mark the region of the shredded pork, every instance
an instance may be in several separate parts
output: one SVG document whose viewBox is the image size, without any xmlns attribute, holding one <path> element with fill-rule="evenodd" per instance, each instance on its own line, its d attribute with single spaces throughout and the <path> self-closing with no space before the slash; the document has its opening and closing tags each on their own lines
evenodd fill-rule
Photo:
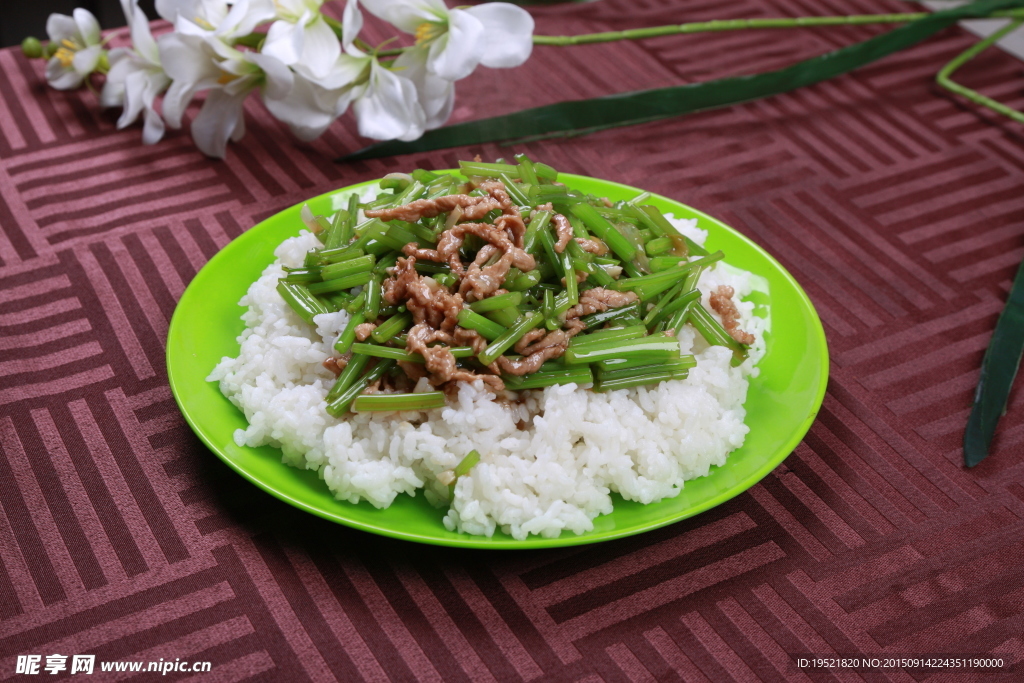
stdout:
<svg viewBox="0 0 1024 683">
<path fill-rule="evenodd" d="M 595 287 L 580 294 L 579 303 L 566 312 L 566 319 L 577 318 L 610 309 L 624 306 L 637 300 L 637 295 L 631 291 L 621 292 L 606 289 L 602 287 Z"/>
<path fill-rule="evenodd" d="M 573 237 L 573 232 L 572 227 L 568 219 L 563 214 L 554 214 L 552 220 L 558 239 L 555 244 L 554 248 L 557 253 L 563 253 L 566 248 Z"/>
<path fill-rule="evenodd" d="M 410 222 L 415 222 L 426 217 L 433 217 L 443 213 L 449 212 L 459 206 L 462 211 L 462 216 L 468 220 L 478 220 L 494 210 L 503 209 L 500 201 L 492 196 L 476 197 L 463 194 L 442 196 L 434 199 L 420 199 L 404 205 L 390 208 L 365 211 L 365 215 L 370 218 L 379 218 L 384 221 L 399 220 Z"/>
<path fill-rule="evenodd" d="M 710 295 L 710 306 L 722 317 L 722 325 L 732 338 L 739 343 L 749 345 L 754 343 L 755 336 L 741 329 L 738 322 L 739 313 L 733 301 L 734 289 L 727 285 L 720 285 Z"/>
<path fill-rule="evenodd" d="M 542 328 L 530 331 L 513 346 L 520 358 L 501 356 L 480 372 L 459 364 L 449 349 L 453 346 L 470 346 L 478 356 L 489 344 L 477 331 L 458 326 L 458 315 L 466 303 L 482 300 L 506 291 L 501 287 L 511 267 L 526 272 L 538 267 L 533 256 L 522 248 L 527 224 L 502 182 L 487 180 L 478 184 L 487 196 L 461 194 L 412 202 L 403 206 L 365 212 L 368 217 L 409 222 L 450 212 L 434 249 L 408 244 L 383 283 L 383 299 L 389 306 L 405 305 L 415 323 L 406 336 L 406 350 L 423 355 L 425 364 L 399 362 L 408 380 L 414 383 L 425 377 L 430 384 L 451 393 L 455 382 L 481 380 L 499 392 L 505 385 L 498 374 L 523 375 L 537 371 L 544 362 L 564 355 L 571 337 L 586 328 L 578 317 L 628 304 L 638 299 L 633 292 L 619 292 L 598 287 L 580 293 L 579 304 L 566 311 L 562 328 L 551 331 Z M 459 281 L 448 288 L 433 278 L 415 271 L 417 260 L 446 264 Z M 556 214 L 552 220 L 558 239 L 554 249 L 561 254 L 573 238 L 572 225 L 564 215 Z M 591 253 L 606 254 L 609 248 L 599 239 L 575 239 L 582 249 Z M 472 234 L 484 242 L 468 264 L 463 261 L 464 242 Z M 372 322 L 356 327 L 357 338 L 364 340 L 376 326 Z M 479 220 L 496 209 L 502 212 L 491 224 Z M 585 281 L 587 274 L 580 272 L 577 279 Z"/>
</svg>

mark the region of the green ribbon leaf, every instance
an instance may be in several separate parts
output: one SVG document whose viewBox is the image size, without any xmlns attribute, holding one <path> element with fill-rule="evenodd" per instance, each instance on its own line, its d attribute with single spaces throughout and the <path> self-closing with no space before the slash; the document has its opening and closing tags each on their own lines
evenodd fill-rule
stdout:
<svg viewBox="0 0 1024 683">
<path fill-rule="evenodd" d="M 1008 300 L 999 318 L 989 346 L 983 359 L 980 376 L 964 439 L 964 462 L 967 467 L 973 467 L 986 457 L 999 419 L 1004 414 L 1010 391 L 1019 367 L 1024 348 L 1024 263 L 1022 263 L 1015 277 Z"/>
<path fill-rule="evenodd" d="M 458 124 L 430 131 L 417 140 L 409 142 L 393 141 L 378 143 L 337 160 L 352 161 L 498 141 L 580 134 L 732 105 L 783 93 L 846 73 L 913 45 L 962 19 L 985 17 L 996 11 L 1024 7 L 1024 0 L 979 0 L 971 4 L 937 12 L 886 33 L 776 71 L 693 84 L 631 92 L 590 99 L 557 103 L 501 116 Z"/>
</svg>

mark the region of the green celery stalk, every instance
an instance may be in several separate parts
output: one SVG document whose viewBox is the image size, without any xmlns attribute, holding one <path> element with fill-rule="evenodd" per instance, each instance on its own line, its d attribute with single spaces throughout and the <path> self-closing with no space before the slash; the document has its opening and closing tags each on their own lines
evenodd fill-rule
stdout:
<svg viewBox="0 0 1024 683">
<path fill-rule="evenodd" d="M 372 270 L 376 262 L 376 258 L 372 255 L 368 254 L 364 256 L 350 259 L 324 266 L 320 269 L 321 279 L 325 281 L 334 279 L 354 274 Z"/>
<path fill-rule="evenodd" d="M 604 329 L 586 334 L 581 334 L 573 337 L 569 344 L 569 348 L 580 349 L 586 348 L 590 345 L 604 343 L 612 341 L 621 341 L 640 338 L 647 335 L 647 329 L 643 325 Z"/>
<path fill-rule="evenodd" d="M 446 402 L 443 391 L 432 391 L 434 392 L 360 395 L 356 398 L 353 404 L 353 412 L 394 412 L 435 409 L 444 407 Z"/>
<path fill-rule="evenodd" d="M 333 416 L 337 417 L 344 413 L 361 392 L 370 384 L 377 381 L 395 365 L 395 361 L 388 359 L 382 359 L 362 377 L 354 381 L 347 387 L 333 400 L 328 401 L 326 411 Z M 346 368 L 352 365 L 352 360 Z M 354 355 L 353 360 L 358 357 Z"/>
<path fill-rule="evenodd" d="M 522 303 L 523 297 L 522 292 L 509 292 L 499 295 L 493 296 L 468 304 L 469 308 L 476 313 L 482 313 L 518 305 Z"/>
<path fill-rule="evenodd" d="M 644 356 L 654 359 L 679 358 L 679 344 L 675 337 L 653 335 L 624 341 L 616 340 L 591 344 L 575 348 L 569 347 L 564 356 L 565 362 L 571 365 L 583 363 L 590 363 L 613 358 L 630 358 L 638 356 Z"/>
<path fill-rule="evenodd" d="M 412 321 L 413 315 L 407 313 L 397 313 L 374 329 L 370 336 L 375 340 L 380 343 L 386 342 L 407 328 Z"/>
<path fill-rule="evenodd" d="M 334 401 L 357 380 L 370 360 L 371 357 L 353 354 L 348 363 L 325 398 L 328 404 Z"/>
<path fill-rule="evenodd" d="M 626 369 L 648 366 L 652 366 L 651 359 L 640 356 L 632 358 L 614 358 L 596 362 L 592 365 L 601 373 L 617 372 Z M 656 364 L 661 366 L 667 363 L 678 369 L 690 369 L 697 366 L 695 356 L 688 354 L 681 356 L 677 359 L 667 361 Z"/>
<path fill-rule="evenodd" d="M 496 339 L 506 332 L 507 328 L 467 308 L 463 308 L 459 313 L 457 318 L 459 325 L 467 329 L 475 330 L 488 340 L 492 340 Z"/>
<path fill-rule="evenodd" d="M 581 219 L 589 230 L 596 235 L 618 256 L 625 262 L 630 262 L 636 257 L 636 248 L 603 217 L 596 211 L 594 207 L 584 203 L 578 203 L 571 206 L 572 213 Z"/>
<path fill-rule="evenodd" d="M 301 285 L 279 281 L 277 291 L 299 317 L 309 324 L 313 324 L 313 318 L 317 315 L 329 312 L 327 308 L 306 288 Z"/>
<path fill-rule="evenodd" d="M 516 324 L 494 340 L 479 354 L 478 358 L 483 365 L 490 365 L 500 355 L 510 348 L 528 332 L 538 326 L 543 321 L 544 317 L 542 313 L 537 312 L 523 315 Z"/>
<path fill-rule="evenodd" d="M 308 287 L 309 291 L 315 294 L 321 294 L 349 289 L 367 284 L 372 276 L 372 274 L 368 269 L 367 271 L 355 273 L 317 283 L 311 283 Z"/>
<path fill-rule="evenodd" d="M 507 389 L 514 391 L 543 388 L 547 386 L 573 383 L 581 385 L 593 383 L 593 375 L 589 366 L 585 365 L 566 367 L 551 371 L 540 371 L 522 376 L 502 375 Z"/>
<path fill-rule="evenodd" d="M 341 353 L 347 353 L 351 348 L 355 338 L 355 328 L 359 325 L 365 323 L 366 319 L 364 313 L 360 312 L 351 316 L 349 320 L 334 346 L 335 350 Z"/>
</svg>

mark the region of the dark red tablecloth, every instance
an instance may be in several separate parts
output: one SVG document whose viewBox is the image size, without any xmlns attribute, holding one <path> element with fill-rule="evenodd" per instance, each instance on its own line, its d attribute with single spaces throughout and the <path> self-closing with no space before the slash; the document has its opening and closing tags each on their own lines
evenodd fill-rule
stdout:
<svg viewBox="0 0 1024 683">
<path fill-rule="evenodd" d="M 1024 247 L 1024 140 L 1021 127 L 953 98 L 932 84 L 935 72 L 974 40 L 953 28 L 907 51 L 845 77 L 785 96 L 709 113 L 522 148 L 558 168 L 644 187 L 702 209 L 749 235 L 781 261 L 810 293 L 827 331 L 833 369 L 819 418 L 797 450 L 757 487 L 698 517 L 634 538 L 565 550 L 498 553 L 443 549 L 389 540 L 322 521 L 271 498 L 227 469 L 190 432 L 173 401 L 165 376 L 164 343 L 174 304 L 198 269 L 222 246 L 263 218 L 310 196 L 399 169 L 450 167 L 460 158 L 508 156 L 510 150 L 493 145 L 352 164 L 333 164 L 336 155 L 364 146 L 347 117 L 312 145 L 298 143 L 254 102 L 248 112 L 248 133 L 223 162 L 205 159 L 181 130 L 154 146 L 142 146 L 140 129 L 115 130 L 116 112 L 102 112 L 89 90 L 63 94 L 45 86 L 43 64 L 0 50 L 0 680 L 14 677 L 19 656 L 90 653 L 100 661 L 210 661 L 204 680 L 580 680 L 850 680 L 860 673 L 799 670 L 793 657 L 817 654 L 991 654 L 1013 663 L 1024 658 L 1024 391 L 1017 390 L 989 458 L 971 471 L 962 467 L 960 445 L 982 356 Z M 574 48 L 539 47 L 525 66 L 507 72 L 481 71 L 458 85 L 457 121 L 545 103 L 774 68 L 876 34 L 881 28 L 703 35 Z M 896 0 L 704 3 L 604 0 L 534 10 L 540 34 L 577 33 L 702 19 L 907 10 Z M 957 77 L 1018 108 L 1024 105 L 1020 61 L 990 50 Z M 960 681 L 980 674 L 916 671 L 912 677 Z M 910 680 L 911 673 L 862 671 L 869 680 Z"/>
</svg>

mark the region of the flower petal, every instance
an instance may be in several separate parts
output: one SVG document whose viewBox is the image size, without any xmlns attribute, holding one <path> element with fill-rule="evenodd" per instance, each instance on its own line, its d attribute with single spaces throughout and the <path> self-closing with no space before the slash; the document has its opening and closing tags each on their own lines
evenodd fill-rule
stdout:
<svg viewBox="0 0 1024 683">
<path fill-rule="evenodd" d="M 526 10 L 508 3 L 498 2 L 489 2 L 471 8 L 465 11 L 478 19 L 484 27 L 487 37 L 487 45 L 480 59 L 482 65 L 492 68 L 505 68 L 518 66 L 528 60 L 533 48 L 532 35 L 535 25 L 533 18 Z"/>
<path fill-rule="evenodd" d="M 73 12 L 73 17 L 78 29 L 79 33 L 85 41 L 85 45 L 95 45 L 99 43 L 101 38 L 101 31 L 100 26 L 95 16 L 87 10 L 82 8 L 76 8 Z"/>
<path fill-rule="evenodd" d="M 64 67 L 58 59 L 55 57 L 49 60 L 46 67 L 46 78 L 51 87 L 60 90 L 69 90 L 78 88 L 83 83 L 84 77 L 72 68 Z"/>
<path fill-rule="evenodd" d="M 385 69 L 374 61 L 368 87 L 364 94 L 355 101 L 353 108 L 358 121 L 360 135 L 370 138 L 385 140 L 393 139 L 412 140 L 421 136 L 424 130 L 425 116 L 418 102 L 415 86 L 411 81 Z"/>
<path fill-rule="evenodd" d="M 191 125 L 191 131 L 194 142 L 203 153 L 214 158 L 225 158 L 227 141 L 233 139 L 240 126 L 244 133 L 244 118 L 243 107 L 245 95 L 235 96 L 229 95 L 220 90 L 214 90 L 209 93 L 203 106 Z"/>
<path fill-rule="evenodd" d="M 304 40 L 300 60 L 316 78 L 327 77 L 341 53 L 341 47 L 337 38 L 333 31 L 327 24 L 322 15 L 318 15 L 314 21 L 306 25 Z"/>
<path fill-rule="evenodd" d="M 258 25 L 274 17 L 275 13 L 272 3 L 258 1 L 253 3 L 248 0 L 237 0 L 232 6 L 226 17 L 217 27 L 216 34 L 222 38 L 229 40 L 247 35 L 253 32 Z"/>
<path fill-rule="evenodd" d="M 160 115 L 151 107 L 146 110 L 143 134 L 143 143 L 149 145 L 157 143 L 163 137 L 165 130 L 164 122 Z"/>
<path fill-rule="evenodd" d="M 372 14 L 387 21 L 400 30 L 410 34 L 414 33 L 419 25 L 426 21 L 433 21 L 444 20 L 448 11 L 442 0 L 363 0 L 363 6 Z"/>
<path fill-rule="evenodd" d="M 293 88 L 295 79 L 291 70 L 280 61 L 268 55 L 257 53 L 246 53 L 247 58 L 263 71 L 263 88 L 265 95 L 275 99 L 286 97 Z"/>
<path fill-rule="evenodd" d="M 268 31 L 266 40 L 262 49 L 262 53 L 274 57 L 285 64 L 291 65 L 299 62 L 302 53 L 304 40 L 304 26 L 282 20 L 273 22 Z"/>
<path fill-rule="evenodd" d="M 264 91 L 264 104 L 273 116 L 285 123 L 298 138 L 307 141 L 317 138 L 335 119 L 335 103 L 329 102 L 325 108 L 315 85 L 306 78 L 297 78 L 291 91 L 281 98 L 272 98 Z"/>
<path fill-rule="evenodd" d="M 131 8 L 132 15 L 125 14 L 130 27 L 133 46 L 136 52 L 151 63 L 156 65 L 160 64 L 158 46 L 151 33 L 148 19 L 138 4 L 138 0 L 130 0 L 130 6 L 127 0 L 123 0 L 123 5 Z"/>
<path fill-rule="evenodd" d="M 84 77 L 91 74 L 95 69 L 104 51 L 102 45 L 93 45 L 75 53 L 72 63 L 74 70 Z"/>
<path fill-rule="evenodd" d="M 429 130 L 443 125 L 450 116 L 454 103 L 455 90 L 452 82 L 431 74 L 427 68 L 428 51 L 421 48 L 407 50 L 395 61 L 395 66 L 401 68 L 400 74 L 414 83 L 417 90 L 419 103 L 425 113 L 425 128 Z"/>
<path fill-rule="evenodd" d="M 344 9 L 342 19 L 343 24 L 342 37 L 342 44 L 343 48 L 352 44 L 362 29 L 364 21 L 363 16 L 359 8 L 358 0 L 348 0 Z"/>
<path fill-rule="evenodd" d="M 110 68 L 100 94 L 100 102 L 102 107 L 106 108 L 122 106 L 124 102 L 125 79 L 135 70 L 131 50 L 124 48 L 114 48 L 109 54 Z"/>
<path fill-rule="evenodd" d="M 484 26 L 479 20 L 467 11 L 455 9 L 450 12 L 448 33 L 431 44 L 428 67 L 434 74 L 450 81 L 455 81 L 470 75 L 480 62 L 484 52 L 491 47 L 490 37 L 483 41 Z"/>
<path fill-rule="evenodd" d="M 125 95 L 123 112 L 117 123 L 117 128 L 122 129 L 134 123 L 146 105 L 144 94 L 146 77 L 142 71 L 136 71 L 126 77 L 124 85 Z"/>
<path fill-rule="evenodd" d="M 221 72 L 213 60 L 214 53 L 207 42 L 200 38 L 182 35 L 178 33 L 171 33 L 161 36 L 158 42 L 161 60 L 165 66 L 167 74 L 173 81 L 164 99 L 163 112 L 167 123 L 173 128 L 180 128 L 181 119 L 190 101 L 198 91 L 217 86 Z"/>
<path fill-rule="evenodd" d="M 176 21 L 179 15 L 183 15 L 187 17 L 194 17 L 198 16 L 197 5 L 199 0 L 156 0 L 155 5 L 155 9 L 160 17 L 172 23 Z"/>
<path fill-rule="evenodd" d="M 66 38 L 77 38 L 78 34 L 78 28 L 77 24 L 72 17 L 66 15 L 53 13 L 49 15 L 46 25 L 46 31 L 51 41 L 58 42 Z"/>
<path fill-rule="evenodd" d="M 213 60 L 214 53 L 208 43 L 201 38 L 172 33 L 160 37 L 158 44 L 161 60 L 169 77 L 176 81 L 195 83 L 211 79 L 215 82 L 220 77 L 220 72 Z"/>
<path fill-rule="evenodd" d="M 316 81 L 317 85 L 326 90 L 336 90 L 350 85 L 361 78 L 370 66 L 371 58 L 364 55 L 357 57 L 341 54 L 329 72 L 327 76 L 317 79 L 301 64 L 294 66 L 296 72 L 311 80 Z"/>
<path fill-rule="evenodd" d="M 181 81 L 173 81 L 164 96 L 162 110 L 168 126 L 177 129 L 181 127 L 181 123 L 185 110 L 197 92 L 194 84 Z"/>
</svg>

